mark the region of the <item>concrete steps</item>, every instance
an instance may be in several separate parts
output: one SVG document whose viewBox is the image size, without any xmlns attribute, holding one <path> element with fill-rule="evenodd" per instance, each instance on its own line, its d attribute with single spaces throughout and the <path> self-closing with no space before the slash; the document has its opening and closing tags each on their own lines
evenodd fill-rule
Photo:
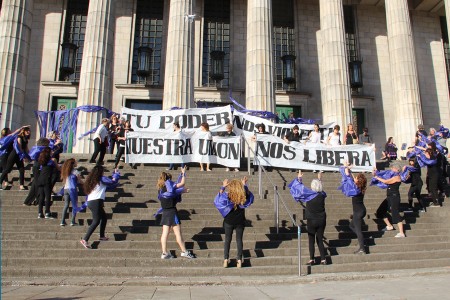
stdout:
<svg viewBox="0 0 450 300">
<path fill-rule="evenodd" d="M 111 240 L 107 242 L 97 242 L 98 228 L 92 237 L 93 250 L 85 250 L 79 242 L 92 220 L 91 211 L 79 213 L 76 218 L 80 226 L 59 226 L 63 203 L 60 197 L 55 197 L 51 209 L 56 220 L 37 220 L 37 207 L 21 205 L 28 192 L 18 191 L 18 174 L 14 170 L 10 177 L 15 181 L 13 187 L 0 191 L 2 215 L 2 277 L 70 277 L 87 276 L 138 277 L 160 276 L 165 277 L 194 276 L 297 275 L 298 251 L 297 228 L 292 226 L 292 222 L 280 203 L 280 233 L 276 234 L 274 219 L 273 188 L 265 177 L 263 181 L 264 199 L 259 199 L 257 192 L 258 175 L 249 175 L 245 172 L 224 172 L 223 168 L 214 167 L 213 172 L 199 172 L 197 165 L 188 171 L 187 184 L 192 192 L 183 196 L 183 202 L 178 205 L 186 247 L 197 255 L 197 259 L 192 260 L 181 258 L 170 260 L 161 260 L 159 219 L 152 217 L 159 207 L 155 184 L 160 173 L 166 166 L 149 166 L 139 165 L 135 170 L 124 164 L 122 171 L 121 186 L 114 191 L 107 193 L 105 208 L 109 218 L 106 231 Z M 385 196 L 385 190 L 369 186 L 365 198 L 367 213 L 363 229 L 369 255 L 354 255 L 357 245 L 356 235 L 349 230 L 348 223 L 352 211 L 351 200 L 343 196 L 337 188 L 340 182 L 340 174 L 325 173 L 323 181 L 327 196 L 327 227 L 325 233 L 325 242 L 329 254 L 327 266 L 315 265 L 302 267 L 302 273 L 315 273 L 357 272 L 450 266 L 450 230 L 446 221 L 450 215 L 450 210 L 444 201 L 442 208 L 429 208 L 427 213 L 404 213 L 407 238 L 394 238 L 396 231 L 382 232 L 383 221 L 375 217 L 374 213 Z M 222 268 L 224 235 L 222 225 L 223 220 L 213 204 L 213 200 L 219 189 L 224 178 L 238 178 L 248 175 L 250 188 L 255 194 L 255 202 L 246 212 L 248 223 L 244 233 L 244 255 L 246 259 L 244 268 Z M 304 215 L 302 205 L 293 201 L 286 186 L 295 177 L 295 173 L 282 170 L 274 170 L 268 173 L 291 212 L 301 223 Z M 302 264 L 306 263 L 309 258 L 305 226 L 302 226 Z M 87 163 L 88 155 L 63 155 L 80 159 L 79 167 L 86 174 L 92 166 Z M 180 252 L 173 234 L 169 238 L 168 248 L 178 257 Z M 406 209 L 406 196 L 409 185 L 401 185 L 403 203 L 401 207 Z M 308 183 L 317 174 L 305 173 L 304 180 Z M 230 258 L 236 255 L 236 247 L 234 239 L 231 246 Z M 111 158 L 107 156 L 106 168 L 112 169 Z M 85 196 L 79 196 L 79 202 L 85 201 Z M 62 185 L 58 183 L 54 190 L 58 190 Z M 65 222 L 71 222 L 69 213 Z M 170 171 L 175 176 L 179 171 Z"/>
</svg>

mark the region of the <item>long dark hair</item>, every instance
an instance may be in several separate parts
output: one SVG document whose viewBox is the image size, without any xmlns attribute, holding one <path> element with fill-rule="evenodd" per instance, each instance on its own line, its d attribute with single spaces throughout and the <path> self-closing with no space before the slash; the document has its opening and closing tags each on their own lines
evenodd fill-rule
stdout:
<svg viewBox="0 0 450 300">
<path fill-rule="evenodd" d="M 1 133 L 1 137 L 4 137 L 10 134 L 11 132 L 10 128 L 6 127 L 2 129 Z"/>
<path fill-rule="evenodd" d="M 100 165 L 96 165 L 91 171 L 87 177 L 85 181 L 83 186 L 85 194 L 90 194 L 98 184 L 101 180 L 102 175 L 103 177 L 104 171 L 104 167 Z"/>
<path fill-rule="evenodd" d="M 393 138 L 394 137 L 389 137 L 386 143 L 386 145 L 390 144 Z"/>
<path fill-rule="evenodd" d="M 51 158 L 51 149 L 48 147 L 47 147 L 43 149 L 39 155 L 38 160 L 39 165 L 43 166 L 47 165 Z"/>
<path fill-rule="evenodd" d="M 76 162 L 77 161 L 73 158 L 70 158 L 65 161 L 61 169 L 61 180 L 64 181 L 69 177 L 72 172 L 73 169 Z"/>
</svg>

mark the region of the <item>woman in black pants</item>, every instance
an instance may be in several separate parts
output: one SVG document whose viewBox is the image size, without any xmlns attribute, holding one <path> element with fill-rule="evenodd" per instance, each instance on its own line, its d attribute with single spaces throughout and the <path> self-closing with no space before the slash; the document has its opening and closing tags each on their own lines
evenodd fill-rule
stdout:
<svg viewBox="0 0 450 300">
<path fill-rule="evenodd" d="M 352 197 L 353 216 L 349 226 L 352 231 L 356 234 L 358 239 L 359 247 L 354 253 L 357 254 L 366 254 L 364 243 L 364 237 L 362 232 L 362 228 L 363 220 L 366 215 L 366 208 L 364 204 L 364 197 L 367 185 L 367 180 L 364 174 L 360 173 L 354 177 L 350 170 L 351 166 L 345 163 L 343 167 L 340 167 L 340 171 L 342 176 L 342 182 L 339 188 L 347 197 Z"/>
<path fill-rule="evenodd" d="M 245 217 L 245 208 L 249 207 L 254 202 L 254 195 L 249 190 L 247 186 L 248 177 L 244 177 L 240 180 L 235 179 L 230 181 L 226 178 L 223 182 L 223 185 L 220 190 L 214 201 L 216 207 L 222 215 L 224 217 L 223 226 L 225 232 L 224 251 L 224 260 L 223 267 L 227 268 L 229 264 L 229 253 L 233 232 L 234 229 L 236 232 L 237 256 L 236 260 L 238 269 L 242 267 L 243 257 L 243 234 L 246 220 Z"/>
<path fill-rule="evenodd" d="M 38 196 L 39 210 L 38 218 L 44 218 L 43 208 L 45 202 L 45 219 L 53 219 L 50 210 L 52 185 L 51 181 L 52 175 L 56 168 L 59 168 L 53 159 L 52 161 L 51 154 L 51 149 L 47 147 L 40 154 L 38 160 L 39 165 L 41 169 L 36 183 L 38 192 Z"/>
<path fill-rule="evenodd" d="M 14 163 L 19 171 L 20 190 L 25 190 L 24 183 L 24 175 L 25 173 L 23 160 L 28 158 L 28 143 L 31 133 L 29 127 L 22 127 L 19 134 L 14 142 L 12 151 L 9 153 L 6 164 L 0 177 L 0 184 L 3 184 L 8 174 L 13 170 Z"/>
<path fill-rule="evenodd" d="M 401 171 L 401 167 L 395 163 L 391 168 L 391 172 L 390 175 L 384 178 L 380 177 L 378 173 L 375 173 L 373 178 L 378 181 L 387 185 L 387 195 L 386 199 L 382 202 L 377 210 L 376 215 L 378 218 L 382 218 L 386 225 L 383 231 L 390 231 L 395 229 L 392 224 L 397 223 L 398 227 L 398 234 L 394 237 L 399 238 L 403 238 L 405 237 L 402 220 L 403 220 L 399 213 L 399 207 L 401 202 L 399 188 L 401 184 L 401 178 L 399 172 Z M 392 223 L 389 221 L 387 211 L 391 210 Z"/>
<path fill-rule="evenodd" d="M 326 194 L 323 190 L 321 179 L 322 173 L 318 173 L 318 178 L 311 181 L 311 189 L 307 189 L 302 182 L 303 173 L 299 170 L 298 177 L 289 184 L 290 192 L 293 197 L 297 202 L 301 201 L 306 203 L 306 210 L 307 228 L 309 245 L 310 259 L 308 264 L 312 266 L 315 262 L 315 240 L 317 243 L 321 258 L 321 265 L 327 265 L 326 256 L 326 252 L 323 241 L 323 237 L 326 225 L 326 221 L 325 202 Z"/>
<path fill-rule="evenodd" d="M 427 144 L 427 149 L 419 146 L 415 147 L 425 152 L 420 154 L 426 157 L 422 160 L 427 167 L 427 181 L 428 191 L 431 196 L 431 200 L 430 207 L 440 207 L 439 198 L 439 193 L 438 189 L 439 181 L 441 174 L 439 164 L 442 164 L 441 156 L 439 154 L 437 150 L 435 142 L 431 142 Z"/>
<path fill-rule="evenodd" d="M 117 144 L 117 153 L 115 159 L 115 164 L 114 168 L 117 169 L 118 165 L 123 154 L 124 154 L 126 145 L 125 146 L 126 137 L 126 133 L 134 131 L 131 127 L 131 124 L 129 120 L 125 121 L 125 122 L 123 127 L 120 127 L 120 131 L 118 133 L 116 138 Z"/>
<path fill-rule="evenodd" d="M 80 242 L 84 247 L 90 249 L 91 247 L 88 243 L 90 237 L 96 228 L 100 225 L 100 241 L 106 241 L 110 239 L 105 236 L 105 232 L 107 221 L 107 217 L 104 208 L 104 203 L 106 190 L 115 188 L 118 184 L 120 175 L 118 172 L 114 172 L 111 179 L 107 177 L 103 176 L 104 172 L 104 168 L 100 165 L 96 165 L 88 175 L 84 184 L 84 190 L 87 195 L 87 205 L 92 213 L 93 220 L 84 237 Z"/>
</svg>

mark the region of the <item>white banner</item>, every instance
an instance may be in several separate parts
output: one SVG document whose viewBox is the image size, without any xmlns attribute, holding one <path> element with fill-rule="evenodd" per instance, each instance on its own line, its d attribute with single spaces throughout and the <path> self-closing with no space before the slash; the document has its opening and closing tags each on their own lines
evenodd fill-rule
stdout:
<svg viewBox="0 0 450 300">
<path fill-rule="evenodd" d="M 240 168 L 240 162 L 241 147 L 239 136 L 231 137 L 223 137 L 215 136 L 211 138 L 210 132 L 197 131 L 183 132 L 178 133 L 154 132 L 129 132 L 126 137 L 126 142 L 125 161 L 128 163 L 151 163 L 156 164 L 200 162 L 205 163 L 213 163 L 233 168 Z"/>
<path fill-rule="evenodd" d="M 370 146 L 357 144 L 355 145 L 329 146 L 322 144 L 291 142 L 288 144 L 279 138 L 269 135 L 257 135 L 256 148 L 255 152 L 260 165 L 306 170 L 313 170 L 336 171 L 346 161 L 354 166 L 352 170 L 359 172 L 364 171 L 372 171 L 376 165 L 375 154 L 375 145 Z"/>
<path fill-rule="evenodd" d="M 194 108 L 188 109 L 166 110 L 153 111 L 145 110 L 138 110 L 122 107 L 121 115 L 131 122 L 131 127 L 136 131 L 165 131 L 169 132 L 173 131 L 173 123 L 177 121 L 182 129 L 196 129 L 200 128 L 201 123 L 208 123 L 209 125 L 210 131 L 226 131 L 225 125 L 232 122 L 231 106 L 229 105 L 223 107 L 207 108 Z"/>
<path fill-rule="evenodd" d="M 257 124 L 264 124 L 267 132 L 276 137 L 283 138 L 287 133 L 291 131 L 295 124 L 278 124 L 268 120 L 259 117 L 248 115 L 234 110 L 234 130 L 238 136 L 241 132 L 247 139 L 255 134 L 258 130 L 256 127 Z M 305 139 L 314 128 L 314 124 L 297 124 L 301 138 L 301 139 Z M 326 124 L 322 125 L 319 125 L 320 131 L 322 135 L 320 140 L 325 140 L 328 136 L 333 130 L 335 123 L 331 123 Z"/>
</svg>

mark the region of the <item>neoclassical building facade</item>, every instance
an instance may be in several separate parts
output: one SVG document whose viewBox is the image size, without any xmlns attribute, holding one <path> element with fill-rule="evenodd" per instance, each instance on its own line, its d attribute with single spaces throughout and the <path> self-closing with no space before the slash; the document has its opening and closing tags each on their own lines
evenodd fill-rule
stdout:
<svg viewBox="0 0 450 300">
<path fill-rule="evenodd" d="M 338 122 L 344 130 L 349 121 L 356 125 L 359 132 L 366 126 L 377 144 L 384 144 L 388 136 L 393 136 L 397 144 L 410 143 L 418 124 L 436 128 L 441 122 L 450 127 L 449 80 L 449 39 L 447 27 L 450 13 L 450 0 L 180 0 L 0 0 L 0 68 L 1 126 L 15 128 L 23 124 L 30 124 L 36 129 L 34 110 L 59 110 L 85 105 L 103 106 L 118 112 L 122 106 L 140 109 L 168 109 L 174 107 L 218 106 L 230 103 L 229 94 L 247 109 L 275 111 L 281 116 L 293 112 L 296 117 L 316 119 L 318 123 Z M 100 115 L 80 112 L 77 132 L 85 132 L 97 126 Z M 81 140 L 72 151 L 85 152 L 93 146 L 86 140 Z"/>
</svg>

